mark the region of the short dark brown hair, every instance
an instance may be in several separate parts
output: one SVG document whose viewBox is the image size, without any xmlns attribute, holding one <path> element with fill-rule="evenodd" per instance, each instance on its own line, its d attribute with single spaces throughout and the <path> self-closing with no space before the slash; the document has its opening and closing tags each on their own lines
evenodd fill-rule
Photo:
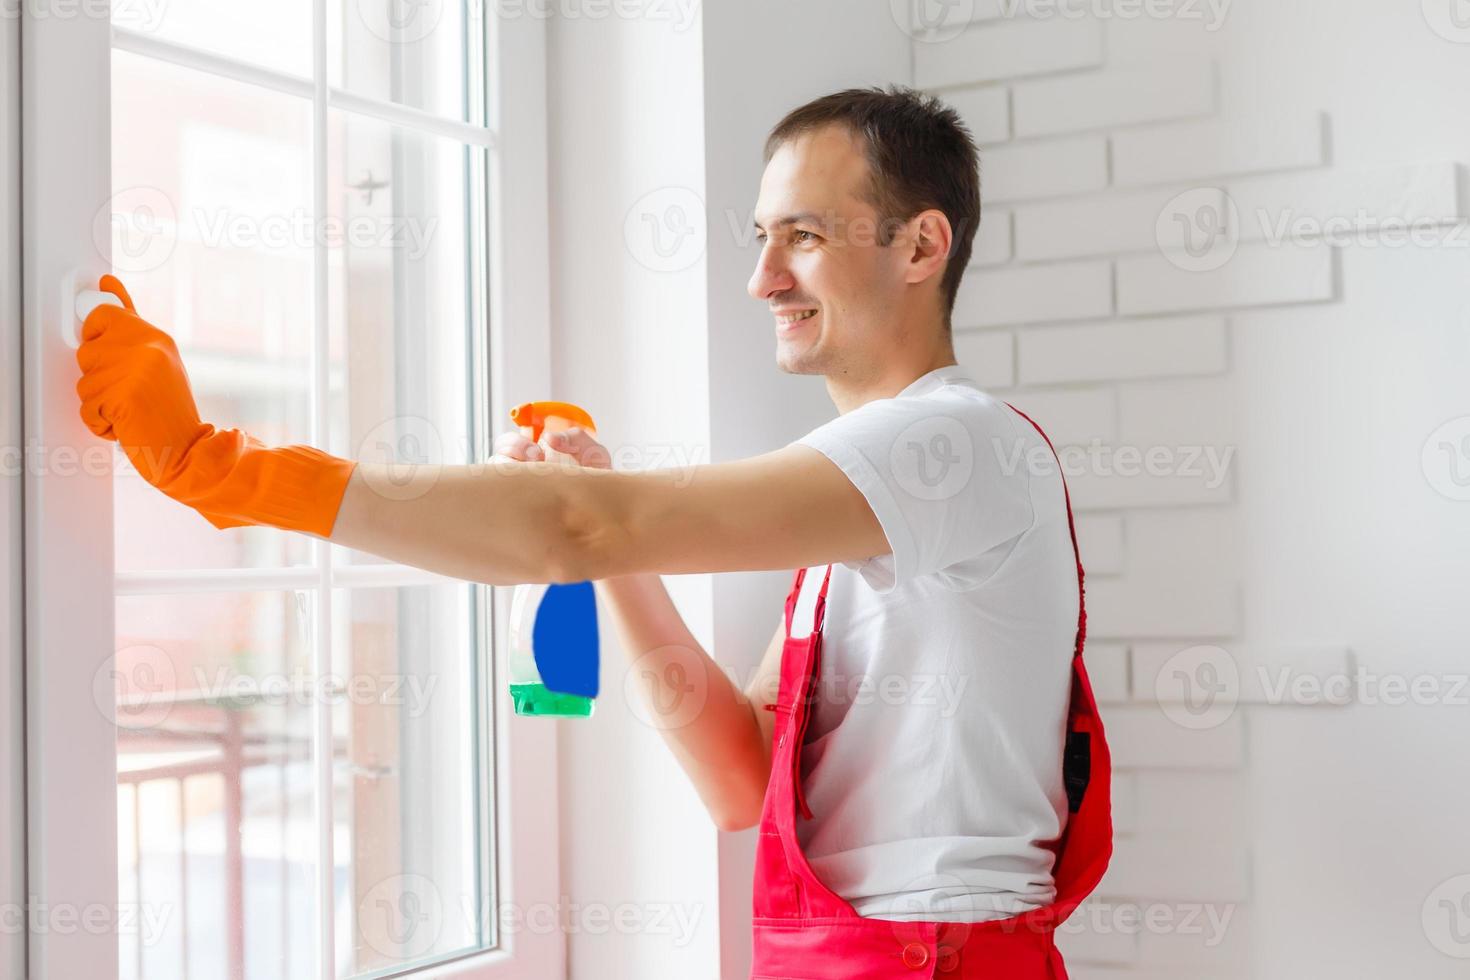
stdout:
<svg viewBox="0 0 1470 980">
<path fill-rule="evenodd" d="M 773 128 L 764 146 L 767 163 L 783 143 L 829 125 L 842 125 L 863 138 L 872 179 L 867 200 L 879 211 L 879 244 L 892 242 L 895 221 L 905 221 L 931 207 L 945 214 L 953 228 L 953 242 L 941 285 L 947 327 L 961 279 L 969 262 L 981 216 L 980 176 L 977 148 L 969 129 L 956 111 L 934 96 L 903 86 L 847 89 L 825 96 L 794 109 Z"/>
</svg>

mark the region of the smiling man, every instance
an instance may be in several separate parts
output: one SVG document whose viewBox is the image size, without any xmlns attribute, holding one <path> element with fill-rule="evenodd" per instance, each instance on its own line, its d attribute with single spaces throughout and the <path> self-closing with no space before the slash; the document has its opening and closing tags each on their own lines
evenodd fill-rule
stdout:
<svg viewBox="0 0 1470 980">
<path fill-rule="evenodd" d="M 301 446 L 267 447 L 244 433 L 201 422 L 173 340 L 137 315 L 119 282 L 103 279 L 127 308 L 103 307 L 86 320 L 80 352 L 82 416 L 97 435 L 118 439 L 145 479 L 222 527 L 265 523 L 436 571 L 492 584 L 594 580 L 643 676 L 700 684 L 698 714 L 661 729 L 717 824 L 728 831 L 759 824 L 754 903 L 754 975 L 809 978 L 948 974 L 1016 978 L 1066 976 L 1051 934 L 1102 875 L 1110 849 L 1107 752 L 1082 663 L 1081 575 L 1060 468 L 1006 465 L 1050 450 L 1044 436 L 1025 416 L 981 390 L 954 358 L 950 316 L 981 214 L 976 148 L 956 114 L 937 100 L 906 89 L 841 91 L 795 110 L 770 133 L 756 214 L 761 251 L 748 291 L 772 313 L 778 367 L 823 378 L 839 416 L 790 445 L 751 459 L 700 467 L 692 474 L 611 472 L 606 450 L 577 429 L 535 444 L 510 433 L 495 444 L 507 466 L 445 467 L 412 499 L 373 492 L 391 482 L 386 471 Z M 795 583 L 755 678 L 741 692 L 700 648 L 662 587 L 659 574 L 796 569 Z M 677 692 L 653 688 L 652 705 Z"/>
</svg>

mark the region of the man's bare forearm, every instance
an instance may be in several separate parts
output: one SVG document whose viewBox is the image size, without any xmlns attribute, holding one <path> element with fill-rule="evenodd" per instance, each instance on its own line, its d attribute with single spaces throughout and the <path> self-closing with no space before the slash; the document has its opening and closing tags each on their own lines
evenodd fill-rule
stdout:
<svg viewBox="0 0 1470 980">
<path fill-rule="evenodd" d="M 637 672 L 635 683 L 650 721 L 658 728 L 720 829 L 735 829 L 750 825 L 750 814 L 760 812 L 769 770 L 769 758 L 751 703 L 691 634 L 657 574 L 637 574 L 596 581 L 596 588 L 610 610 L 631 670 Z"/>
<path fill-rule="evenodd" d="M 570 511 L 574 483 L 596 475 L 548 463 L 482 464 L 471 466 L 418 466 L 410 471 L 405 466 L 359 463 L 346 489 L 330 538 L 331 542 L 438 573 L 494 585 L 575 581 L 581 546 Z"/>
</svg>

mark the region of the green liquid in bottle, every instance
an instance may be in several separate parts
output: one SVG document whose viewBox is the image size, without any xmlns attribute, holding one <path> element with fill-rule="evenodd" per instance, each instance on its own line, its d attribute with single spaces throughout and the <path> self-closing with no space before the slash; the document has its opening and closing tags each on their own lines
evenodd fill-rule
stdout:
<svg viewBox="0 0 1470 980">
<path fill-rule="evenodd" d="M 544 716 L 585 717 L 591 715 L 595 704 L 594 700 L 585 696 L 553 691 L 541 683 L 511 683 L 510 688 L 515 714 L 525 716 Z"/>
</svg>

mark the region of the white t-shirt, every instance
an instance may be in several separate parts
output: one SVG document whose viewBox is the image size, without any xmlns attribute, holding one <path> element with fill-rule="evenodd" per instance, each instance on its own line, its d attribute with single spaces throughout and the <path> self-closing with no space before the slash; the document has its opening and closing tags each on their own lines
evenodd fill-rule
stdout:
<svg viewBox="0 0 1470 980">
<path fill-rule="evenodd" d="M 1044 441 L 1024 418 L 977 387 L 957 365 L 920 377 L 895 397 L 865 404 L 797 440 L 829 457 L 867 498 L 888 539 L 893 554 L 833 566 L 826 610 L 821 678 L 801 757 L 803 788 L 813 819 L 797 819 L 797 834 L 816 876 L 865 916 L 887 919 L 978 921 L 1008 917 L 1052 902 L 1054 854 L 1042 845 L 1059 837 L 1067 816 L 1061 761 L 1078 611 L 1078 585 L 1059 469 Z M 792 635 L 809 635 L 825 566 L 809 569 L 793 617 Z"/>
</svg>

